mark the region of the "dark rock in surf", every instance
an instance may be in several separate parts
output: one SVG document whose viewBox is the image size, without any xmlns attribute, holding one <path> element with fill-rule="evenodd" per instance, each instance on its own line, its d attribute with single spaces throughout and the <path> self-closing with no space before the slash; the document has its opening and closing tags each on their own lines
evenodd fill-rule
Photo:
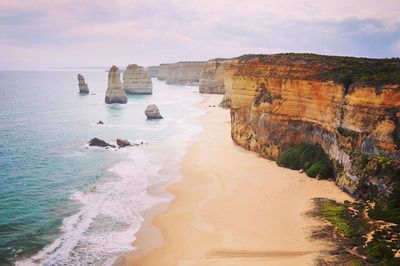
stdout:
<svg viewBox="0 0 400 266">
<path fill-rule="evenodd" d="M 99 139 L 95 137 L 96 138 L 91 139 L 88 143 L 89 146 L 94 146 L 106 148 L 107 147 L 115 148 L 117 146 L 113 145 L 112 145 L 108 143 L 103 140 Z"/>
</svg>

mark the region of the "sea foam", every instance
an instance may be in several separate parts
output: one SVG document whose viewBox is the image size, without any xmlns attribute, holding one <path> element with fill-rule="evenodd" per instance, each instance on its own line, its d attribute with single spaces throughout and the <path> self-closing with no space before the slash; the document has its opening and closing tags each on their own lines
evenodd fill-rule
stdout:
<svg viewBox="0 0 400 266">
<path fill-rule="evenodd" d="M 81 205 L 80 210 L 75 214 L 64 219 L 61 228 L 62 233 L 60 237 L 37 254 L 29 259 L 17 262 L 16 265 L 86 265 L 90 264 L 105 265 L 125 252 L 133 249 L 132 243 L 135 239 L 134 236 L 143 221 L 142 212 L 156 205 L 167 201 L 169 197 L 157 197 L 148 193 L 149 180 L 156 180 L 160 169 L 160 165 L 150 164 L 148 157 L 145 153 L 143 148 L 129 148 L 124 150 L 118 151 L 126 154 L 128 160 L 118 163 L 108 170 L 112 174 L 101 183 L 96 185 L 84 192 L 74 191 L 71 195 L 71 200 L 75 201 Z"/>
</svg>

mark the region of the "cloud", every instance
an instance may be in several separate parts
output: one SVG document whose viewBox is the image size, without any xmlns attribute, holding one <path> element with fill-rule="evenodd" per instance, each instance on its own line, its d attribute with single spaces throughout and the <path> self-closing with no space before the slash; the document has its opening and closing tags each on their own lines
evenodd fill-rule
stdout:
<svg viewBox="0 0 400 266">
<path fill-rule="evenodd" d="M 118 0 L 114 1 L 66 0 L 51 1 L 47 0 L 28 1 L 24 0 L 15 1 L 4 0 L 0 1 L 0 44 L 2 59 L 0 69 L 15 68 L 57 67 L 79 65 L 100 65 L 137 63 L 145 65 L 182 60 L 204 60 L 215 57 L 231 57 L 245 53 L 306 52 L 329 53 L 360 56 L 389 57 L 399 55 L 398 42 L 400 38 L 400 6 L 397 1 L 389 0 L 382 1 L 360 0 L 317 1 L 305 0 L 253 0 L 239 1 L 217 0 L 188 1 L 178 0 Z"/>
</svg>

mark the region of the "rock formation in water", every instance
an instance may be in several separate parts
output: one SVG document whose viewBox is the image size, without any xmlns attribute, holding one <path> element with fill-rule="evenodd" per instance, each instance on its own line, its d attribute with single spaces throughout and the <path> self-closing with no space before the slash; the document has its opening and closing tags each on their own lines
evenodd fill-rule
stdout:
<svg viewBox="0 0 400 266">
<path fill-rule="evenodd" d="M 146 72 L 148 76 L 152 78 L 155 77 L 155 78 L 158 77 L 158 66 L 150 66 L 146 68 Z"/>
<path fill-rule="evenodd" d="M 119 148 L 130 146 L 132 146 L 132 145 L 128 140 L 124 139 L 119 139 L 119 137 L 116 141 L 117 144 Z"/>
<path fill-rule="evenodd" d="M 120 72 L 118 68 L 114 65 L 113 65 L 110 70 L 108 76 L 108 87 L 106 92 L 105 101 L 107 104 L 118 103 L 127 103 L 127 97 L 125 91 L 123 90 L 120 78 Z"/>
<path fill-rule="evenodd" d="M 145 71 L 144 68 L 135 64 L 130 64 L 126 69 L 123 75 L 123 87 L 126 93 L 129 94 L 152 94 L 152 82 L 150 78 Z"/>
<path fill-rule="evenodd" d="M 161 115 L 157 106 L 153 104 L 151 104 L 147 106 L 145 110 L 145 114 L 148 120 L 149 119 L 163 119 L 163 117 Z"/>
<path fill-rule="evenodd" d="M 79 93 L 83 94 L 87 94 L 89 93 L 89 89 L 87 84 L 85 83 L 85 79 L 83 75 L 79 74 L 77 76 L 78 79 Z"/>
<path fill-rule="evenodd" d="M 99 139 L 95 137 L 96 138 L 91 139 L 88 143 L 89 146 L 94 146 L 108 148 L 108 147 L 115 148 L 116 148 L 116 146 L 108 143 L 103 140 Z"/>
<path fill-rule="evenodd" d="M 267 158 L 277 159 L 286 148 L 298 143 L 319 144 L 333 162 L 336 184 L 354 196 L 373 199 L 387 198 L 394 193 L 400 193 L 400 84 L 400 59 L 376 59 L 324 56 L 309 54 L 279 54 L 277 55 L 248 55 L 237 58 L 229 68 L 233 73 L 231 77 L 231 135 L 234 142 Z"/>
<path fill-rule="evenodd" d="M 161 64 L 158 68 L 158 79 L 164 81 L 168 84 L 175 85 L 187 85 L 194 86 L 199 84 L 199 77 L 205 63 L 206 62 L 176 62 L 178 63 L 166 64 Z"/>
</svg>

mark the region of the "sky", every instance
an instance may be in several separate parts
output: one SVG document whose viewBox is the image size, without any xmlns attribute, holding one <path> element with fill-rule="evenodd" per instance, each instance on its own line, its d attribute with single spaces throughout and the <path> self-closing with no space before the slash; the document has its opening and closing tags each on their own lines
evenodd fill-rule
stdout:
<svg viewBox="0 0 400 266">
<path fill-rule="evenodd" d="M 113 64 L 124 66 L 131 63 L 135 63 L 146 66 L 179 61 L 206 60 L 213 58 L 233 57 L 248 53 L 259 54 L 289 52 L 304 52 L 378 58 L 389 57 L 400 57 L 400 0 L 238 0 L 234 1 L 222 0 L 116 0 L 110 1 L 96 0 L 0 0 L 0 70 L 29 70 L 53 68 L 74 67 L 109 66 Z"/>
</svg>

